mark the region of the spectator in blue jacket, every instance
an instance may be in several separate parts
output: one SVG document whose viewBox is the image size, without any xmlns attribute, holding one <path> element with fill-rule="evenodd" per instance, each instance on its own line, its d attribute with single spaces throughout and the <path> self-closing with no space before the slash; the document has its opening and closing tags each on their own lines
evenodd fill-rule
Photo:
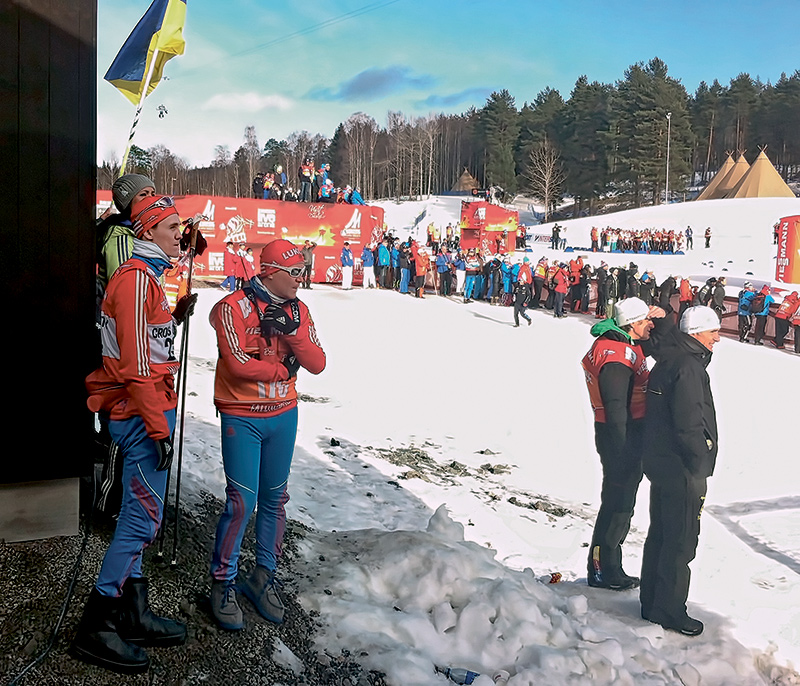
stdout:
<svg viewBox="0 0 800 686">
<path fill-rule="evenodd" d="M 362 260 L 363 274 L 362 286 L 364 289 L 376 287 L 376 282 L 374 266 L 374 257 L 370 245 L 365 245 L 362 251 L 361 260 Z"/>
<path fill-rule="evenodd" d="M 389 269 L 391 261 L 391 256 L 386 241 L 382 241 L 378 247 L 378 279 L 380 287 L 387 289 L 391 287 L 389 281 Z"/>
<path fill-rule="evenodd" d="M 340 259 L 342 267 L 342 290 L 348 290 L 352 289 L 353 269 L 354 263 L 352 251 L 351 251 L 349 242 L 345 242 L 342 250 Z"/>
<path fill-rule="evenodd" d="M 400 275 L 399 266 L 399 239 L 395 239 L 392 245 L 390 253 L 390 257 L 391 273 L 390 277 L 391 281 L 391 286 L 394 290 L 399 288 Z"/>
<path fill-rule="evenodd" d="M 440 248 L 436 258 L 436 266 L 439 282 L 439 291 L 440 295 L 446 297 L 450 295 L 452 274 L 451 268 L 452 264 L 452 259 L 449 249 Z"/>
<path fill-rule="evenodd" d="M 463 296 L 466 278 L 466 264 L 463 252 L 459 249 L 457 251 L 456 256 L 453 260 L 453 265 L 455 269 L 456 279 L 456 290 L 454 294 Z"/>
<path fill-rule="evenodd" d="M 360 187 L 355 187 L 357 188 L 353 189 L 349 197 L 349 203 L 355 205 L 366 205 L 366 204 L 362 197 L 360 193 Z"/>
<path fill-rule="evenodd" d="M 765 333 L 766 323 L 771 304 L 775 302 L 774 298 L 770 294 L 770 286 L 765 284 L 762 288 L 758 295 L 756 295 L 753 301 L 754 309 L 752 313 L 755 319 L 755 324 L 754 343 L 757 345 L 763 345 L 762 339 Z M 760 295 L 764 295 L 763 307 L 758 307 L 757 303 L 760 302 Z"/>
<path fill-rule="evenodd" d="M 738 295 L 738 319 L 739 341 L 745 343 L 752 327 L 752 315 L 751 308 L 752 302 L 755 297 L 755 290 L 751 282 L 746 281 Z"/>
<path fill-rule="evenodd" d="M 399 286 L 399 292 L 406 294 L 409 292 L 408 288 L 410 281 L 410 255 L 408 246 L 405 242 L 399 245 L 399 253 L 398 262 L 401 274 Z"/>
<path fill-rule="evenodd" d="M 503 292 L 509 295 L 512 291 L 512 287 L 514 280 L 513 267 L 510 260 L 510 257 L 506 255 L 503 259 L 501 266 L 501 271 L 503 287 Z"/>
</svg>

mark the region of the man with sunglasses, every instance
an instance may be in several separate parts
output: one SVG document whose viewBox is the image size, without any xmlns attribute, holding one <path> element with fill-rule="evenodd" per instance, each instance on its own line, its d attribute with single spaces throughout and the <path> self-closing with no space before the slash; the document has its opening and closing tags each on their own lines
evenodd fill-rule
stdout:
<svg viewBox="0 0 800 686">
<path fill-rule="evenodd" d="M 302 252 L 290 242 L 280 238 L 266 245 L 260 255 L 260 272 L 248 285 L 223 298 L 211 311 L 210 321 L 217 334 L 219 357 L 216 369 L 214 399 L 221 418 L 221 449 L 227 484 L 225 508 L 219 522 L 211 566 L 211 608 L 216 621 L 224 630 L 240 630 L 245 626 L 237 592 L 241 591 L 264 618 L 275 623 L 283 622 L 284 604 L 277 587 L 276 571 L 285 525 L 285 504 L 289 499 L 287 487 L 297 428 L 297 393 L 294 385 L 300 367 L 318 375 L 327 363 L 307 307 L 295 296 L 306 272 Z M 245 530 L 256 503 L 256 566 L 243 584 L 235 587 L 240 549 Z"/>
<path fill-rule="evenodd" d="M 114 536 L 106 553 L 95 585 L 89 596 L 71 650 L 75 657 L 119 672 L 135 673 L 147 670 L 150 661 L 143 647 L 181 645 L 186 639 L 186 626 L 180 622 L 155 616 L 148 606 L 148 583 L 142 573 L 142 550 L 153 541 L 161 523 L 168 468 L 172 461 L 172 441 L 177 401 L 173 380 L 179 366 L 174 350 L 176 327 L 191 311 L 196 296 L 184 296 L 172 314 L 159 278 L 180 254 L 183 228 L 171 197 L 155 196 L 137 199 L 131 208 L 133 247 L 132 256 L 116 270 L 108 283 L 101 309 L 101 329 L 103 366 L 87 377 L 88 407 L 107 422 L 110 435 L 123 453 L 122 504 Z"/>
</svg>

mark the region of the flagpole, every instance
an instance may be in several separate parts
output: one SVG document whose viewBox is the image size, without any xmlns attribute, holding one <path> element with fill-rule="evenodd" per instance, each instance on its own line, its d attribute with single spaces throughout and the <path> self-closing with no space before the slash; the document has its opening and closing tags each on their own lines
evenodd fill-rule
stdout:
<svg viewBox="0 0 800 686">
<path fill-rule="evenodd" d="M 153 53 L 140 97 L 139 103 L 136 110 L 128 139 L 126 150 L 123 157 L 120 169 L 119 176 L 124 175 L 126 168 L 135 132 L 147 93 L 154 69 L 159 51 L 156 47 Z"/>
</svg>

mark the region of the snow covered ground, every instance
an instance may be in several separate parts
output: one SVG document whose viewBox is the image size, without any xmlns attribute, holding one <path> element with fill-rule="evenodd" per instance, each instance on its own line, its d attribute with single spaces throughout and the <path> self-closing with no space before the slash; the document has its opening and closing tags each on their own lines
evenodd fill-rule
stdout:
<svg viewBox="0 0 800 686">
<path fill-rule="evenodd" d="M 612 593 L 585 586 L 586 553 L 599 498 L 601 471 L 594 448 L 591 412 L 579 362 L 591 343 L 589 318 L 555 319 L 544 311 L 533 312 L 533 326 L 514 329 L 510 309 L 429 296 L 423 301 L 391 292 L 318 286 L 299 294 L 312 311 L 329 365 L 319 377 L 300 373 L 300 425 L 290 484 L 289 516 L 314 528 L 301 545 L 306 579 L 298 589 L 304 605 L 321 613 L 320 647 L 334 653 L 347 648 L 370 668 L 385 671 L 391 684 L 410 686 L 448 683 L 433 665 L 469 668 L 483 675 L 473 683 L 486 686 L 498 668 L 510 672 L 509 684 L 730 684 L 799 683 L 786 668 L 800 665 L 800 470 L 793 419 L 797 417 L 800 356 L 723 339 L 709 367 L 720 428 L 719 466 L 710 481 L 690 593 L 690 613 L 706 623 L 703 635 L 689 639 L 640 620 L 637 592 Z M 714 228 L 714 247 L 681 257 L 651 257 L 657 277 L 703 271 L 709 261 L 768 281 L 774 270 L 771 226 L 779 217 L 800 212 L 800 200 L 688 203 L 675 222 Z M 223 291 L 204 289 L 192 325 L 184 487 L 191 498 L 202 489 L 223 497 L 224 480 L 219 453 L 219 425 L 211 402 L 216 345 L 206 315 Z M 424 209 L 446 221 L 457 221 L 460 198 L 387 205 L 387 222 L 400 235 Z M 637 573 L 648 522 L 646 480 L 642 485 L 625 553 L 626 571 Z M 640 210 L 640 225 L 630 212 L 598 218 L 599 225 L 665 226 L 676 210 L 671 207 Z M 584 229 L 578 222 L 567 230 L 568 241 Z M 560 583 L 549 584 L 553 572 L 562 574 Z"/>
</svg>

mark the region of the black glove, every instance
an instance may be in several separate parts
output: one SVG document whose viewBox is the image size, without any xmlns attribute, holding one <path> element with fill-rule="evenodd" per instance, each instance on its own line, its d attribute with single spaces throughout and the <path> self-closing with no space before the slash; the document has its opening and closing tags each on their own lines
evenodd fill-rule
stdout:
<svg viewBox="0 0 800 686">
<path fill-rule="evenodd" d="M 289 334 L 295 331 L 299 325 L 283 308 L 271 303 L 264 311 L 261 317 L 261 328 L 264 336 L 269 336 L 271 328 L 282 334 Z"/>
<path fill-rule="evenodd" d="M 184 229 L 181 237 L 180 246 L 182 251 L 187 251 L 191 245 L 192 232 L 194 229 L 194 224 L 199 223 L 197 217 L 184 221 Z M 197 256 L 201 256 L 207 248 L 207 241 L 201 233 L 198 226 L 195 242 L 195 253 Z"/>
<path fill-rule="evenodd" d="M 194 293 L 181 297 L 178 301 L 172 315 L 175 320 L 178 324 L 182 324 L 187 318 L 193 314 L 198 295 Z"/>
<path fill-rule="evenodd" d="M 171 466 L 174 453 L 172 438 L 154 439 L 158 460 L 157 471 L 165 471 Z"/>
<path fill-rule="evenodd" d="M 283 358 L 282 362 L 287 369 L 290 379 L 296 376 L 298 371 L 301 366 L 295 355 L 291 354 Z"/>
</svg>

